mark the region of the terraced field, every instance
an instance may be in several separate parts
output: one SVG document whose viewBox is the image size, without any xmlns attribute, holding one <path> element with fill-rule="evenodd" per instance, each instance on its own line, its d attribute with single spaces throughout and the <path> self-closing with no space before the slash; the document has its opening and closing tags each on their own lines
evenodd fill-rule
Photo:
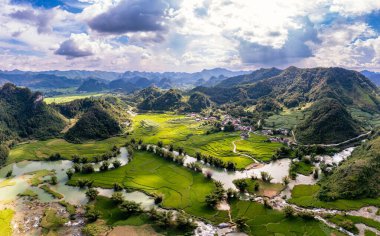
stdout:
<svg viewBox="0 0 380 236">
<path fill-rule="evenodd" d="M 12 231 L 11 222 L 14 215 L 14 211 L 10 209 L 6 209 L 4 210 L 0 210 L 0 223 L 1 235 L 7 236 L 11 236 L 12 235 Z"/>
<path fill-rule="evenodd" d="M 235 142 L 236 146 L 236 151 L 250 155 L 253 157 L 258 160 L 267 162 L 271 160 L 272 156 L 276 153 L 276 150 L 285 145 L 275 142 L 265 142 L 269 139 L 266 136 L 251 134 L 249 138 L 246 140 L 239 140 Z"/>
<path fill-rule="evenodd" d="M 178 165 L 147 152 L 136 152 L 132 161 L 127 165 L 114 170 L 104 172 L 89 174 L 76 174 L 69 183 L 74 184 L 80 179 L 94 180 L 94 186 L 98 186 L 106 188 L 112 188 L 114 183 L 119 183 L 128 188 L 141 190 L 149 194 L 155 194 L 164 195 L 162 205 L 167 208 L 183 209 L 190 214 L 204 218 L 212 218 L 217 212 L 211 208 L 207 207 L 204 201 L 206 195 L 210 193 L 214 190 L 215 186 L 211 180 L 207 180 L 201 173 L 195 173 L 184 167 Z"/>
<path fill-rule="evenodd" d="M 90 93 L 88 94 L 68 95 L 64 95 L 60 96 L 46 98 L 44 99 L 45 103 L 49 104 L 54 103 L 58 104 L 63 103 L 70 102 L 75 100 L 87 98 L 92 97 L 98 97 L 103 95 L 105 94 L 97 93 Z"/>
<path fill-rule="evenodd" d="M 283 144 L 263 142 L 268 139 L 266 136 L 254 135 L 249 140 L 241 140 L 240 136 L 240 132 L 222 132 L 207 134 L 206 132 L 210 127 L 194 120 L 195 118 L 188 117 L 181 115 L 165 114 L 149 113 L 147 114 L 139 114 L 133 118 L 133 129 L 132 136 L 136 139 L 141 139 L 146 143 L 156 143 L 161 140 L 164 144 L 172 144 L 176 147 L 183 147 L 188 154 L 194 157 L 196 152 L 200 152 L 205 155 L 210 155 L 223 160 L 224 162 L 231 161 L 236 163 L 237 168 L 241 169 L 255 162 L 250 158 L 233 152 L 233 146 L 232 142 L 236 141 L 238 147 L 238 151 L 242 152 L 264 161 L 269 161 L 272 156 L 275 152 Z"/>
<path fill-rule="evenodd" d="M 286 218 L 284 213 L 274 210 L 266 208 L 261 204 L 255 202 L 245 201 L 234 201 L 231 205 L 231 213 L 233 220 L 239 218 L 243 218 L 247 219 L 246 225 L 248 226 L 247 233 L 251 235 L 266 235 L 270 236 L 283 235 L 308 235 L 313 236 L 332 235 L 341 236 L 342 234 L 334 230 L 329 228 L 324 224 L 314 220 L 305 220 L 299 217 L 294 217 Z"/>
<path fill-rule="evenodd" d="M 343 210 L 356 210 L 361 208 L 365 206 L 380 206 L 380 198 L 372 199 L 368 198 L 366 199 L 348 200 L 340 199 L 335 201 L 329 202 L 323 202 L 316 198 L 316 195 L 320 189 L 320 185 L 296 185 L 292 191 L 292 198 L 288 200 L 288 202 L 307 208 L 321 208 Z"/>
<path fill-rule="evenodd" d="M 30 143 L 26 143 L 18 145 L 10 151 L 9 157 L 7 161 L 8 164 L 25 160 L 45 160 L 51 155 L 56 153 L 60 153 L 64 158 L 69 159 L 74 155 L 79 155 L 83 157 L 91 158 L 96 155 L 100 155 L 109 151 L 115 145 L 119 146 L 125 143 L 126 139 L 122 137 L 116 137 L 100 141 L 89 141 L 82 144 L 73 144 L 66 141 L 62 139 L 52 139 L 44 141 L 31 141 Z"/>
</svg>

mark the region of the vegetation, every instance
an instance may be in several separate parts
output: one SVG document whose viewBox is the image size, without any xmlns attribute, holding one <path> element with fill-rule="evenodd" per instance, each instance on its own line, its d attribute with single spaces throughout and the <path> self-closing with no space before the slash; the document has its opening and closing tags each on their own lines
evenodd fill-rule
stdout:
<svg viewBox="0 0 380 236">
<path fill-rule="evenodd" d="M 95 106 L 90 108 L 87 112 L 83 114 L 76 124 L 65 134 L 65 139 L 71 142 L 78 143 L 88 140 L 100 139 L 104 139 L 109 138 L 121 132 L 121 128 L 117 120 L 110 115 L 105 109 L 100 106 Z"/>
<path fill-rule="evenodd" d="M 257 195 L 258 196 L 273 197 L 277 195 L 284 189 L 284 185 L 276 183 L 269 183 L 259 179 L 255 179 L 249 178 L 251 179 L 243 179 L 235 180 L 234 183 L 239 190 L 247 191 L 248 193 Z"/>
<path fill-rule="evenodd" d="M 334 234 L 337 235 L 343 235 L 329 228 L 324 224 L 313 219 L 304 219 L 300 217 L 286 217 L 285 213 L 267 208 L 261 204 L 255 202 L 234 200 L 230 202 L 231 208 L 231 215 L 234 222 L 241 218 L 246 219 L 245 223 L 247 226 L 245 230 L 249 235 L 268 235 L 272 236 L 279 235 L 330 235 Z"/>
<path fill-rule="evenodd" d="M 63 195 L 53 190 L 47 185 L 42 185 L 38 187 L 40 188 L 46 192 L 47 193 L 54 197 L 54 198 L 61 199 L 64 197 Z"/>
<path fill-rule="evenodd" d="M 55 232 L 56 231 L 65 223 L 69 220 L 67 219 L 62 217 L 57 214 L 57 210 L 52 208 L 48 208 L 50 209 L 46 209 L 43 217 L 41 221 L 41 227 L 42 227 L 45 234 L 52 233 L 51 231 Z"/>
<path fill-rule="evenodd" d="M 17 196 L 22 197 L 29 198 L 27 199 L 34 200 L 38 198 L 38 194 L 37 194 L 33 191 L 29 189 L 28 189 L 23 192 L 18 194 Z"/>
<path fill-rule="evenodd" d="M 360 147 L 355 150 L 351 157 L 335 170 L 332 175 L 327 177 L 327 179 L 323 182 L 318 196 L 321 200 L 330 201 L 338 199 L 352 199 L 375 198 L 380 197 L 380 184 L 378 180 L 380 177 L 380 137 L 375 137 L 372 141 L 365 143 Z"/>
<path fill-rule="evenodd" d="M 357 136 L 360 134 L 360 126 L 351 116 L 340 101 L 333 99 L 322 99 L 312 105 L 309 109 L 312 111 L 310 116 L 306 118 L 303 122 L 299 123 L 295 132 L 297 139 L 297 141 L 308 144 L 337 143 L 344 141 Z"/>
<path fill-rule="evenodd" d="M 359 209 L 365 206 L 380 206 L 380 198 L 367 198 L 352 200 L 340 199 L 333 201 L 326 202 L 318 199 L 317 197 L 320 190 L 321 189 L 319 185 L 296 185 L 292 191 L 291 199 L 287 201 L 302 207 L 311 208 L 321 208 L 343 210 L 354 210 Z"/>
<path fill-rule="evenodd" d="M 78 184 L 78 180 L 89 180 L 94 181 L 92 185 L 108 188 L 113 188 L 114 182 L 119 183 L 127 188 L 140 190 L 152 195 L 163 195 L 162 207 L 173 208 L 182 209 L 190 214 L 201 217 L 207 218 L 211 218 L 216 212 L 206 206 L 205 200 L 205 196 L 215 189 L 214 183 L 204 178 L 203 174 L 193 172 L 184 167 L 157 157 L 153 154 L 148 152 L 136 151 L 133 158 L 129 164 L 118 168 L 100 173 L 84 174 L 75 174 L 69 182 L 69 184 Z"/>
<path fill-rule="evenodd" d="M 32 93 L 28 88 L 20 88 L 10 84 L 6 84 L 0 88 L 0 108 L 1 106 L 0 115 L 0 145 L 5 141 L 19 138 L 26 139 L 38 138 L 39 139 L 46 139 L 58 135 L 65 125 L 64 119 L 53 109 L 42 102 L 42 93 Z"/>
<path fill-rule="evenodd" d="M 66 95 L 62 95 L 51 97 L 45 98 L 44 101 L 47 104 L 53 104 L 51 103 L 59 104 L 71 102 L 75 100 L 83 99 L 86 98 L 102 96 L 104 94 L 98 93 L 90 93 L 86 94 L 82 94 L 74 95 L 76 94 Z"/>
<path fill-rule="evenodd" d="M 2 235 L 7 236 L 11 236 L 13 231 L 12 229 L 11 222 L 15 212 L 13 210 L 9 209 L 3 209 L 5 210 L 0 210 L 0 228 L 2 231 Z"/>
<path fill-rule="evenodd" d="M 65 159 L 72 159 L 74 155 L 78 155 L 82 157 L 86 157 L 90 160 L 96 156 L 100 156 L 105 153 L 110 152 L 114 145 L 121 145 L 125 143 L 125 139 L 121 137 L 114 137 L 109 139 L 98 141 L 88 141 L 81 144 L 73 144 L 66 141 L 62 139 L 54 139 L 43 141 L 35 141 L 18 145 L 13 149 L 11 150 L 7 164 L 15 162 L 19 162 L 25 160 L 44 160 L 48 159 L 52 154 L 59 153 Z"/>
</svg>

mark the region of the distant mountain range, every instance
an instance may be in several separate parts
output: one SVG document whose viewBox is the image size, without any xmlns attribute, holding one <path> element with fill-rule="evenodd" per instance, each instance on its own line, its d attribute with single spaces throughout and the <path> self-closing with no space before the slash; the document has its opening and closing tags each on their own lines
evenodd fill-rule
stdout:
<svg viewBox="0 0 380 236">
<path fill-rule="evenodd" d="M 366 70 L 361 71 L 362 74 L 368 78 L 375 84 L 378 86 L 380 86 L 380 72 L 373 72 Z"/>
<path fill-rule="evenodd" d="M 75 88 L 79 91 L 88 92 L 107 90 L 115 90 L 123 92 L 130 92 L 153 85 L 164 89 L 175 88 L 190 88 L 201 85 L 208 86 L 212 86 L 227 78 L 244 74 L 250 73 L 250 71 L 232 71 L 221 68 L 214 68 L 216 69 L 204 70 L 195 73 L 175 72 L 149 72 L 127 71 L 123 73 L 100 71 L 84 71 L 80 70 L 62 71 L 47 71 L 35 72 L 14 70 L 12 71 L 0 71 L 0 85 L 9 82 L 19 86 L 25 86 L 37 90 L 49 90 L 71 88 Z"/>
</svg>

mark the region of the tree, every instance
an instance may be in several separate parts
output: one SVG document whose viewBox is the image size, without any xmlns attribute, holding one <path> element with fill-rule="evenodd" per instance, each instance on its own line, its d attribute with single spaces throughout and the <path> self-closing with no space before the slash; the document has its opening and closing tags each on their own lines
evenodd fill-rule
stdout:
<svg viewBox="0 0 380 236">
<path fill-rule="evenodd" d="M 156 220 L 157 225 L 163 228 L 167 228 L 171 226 L 173 224 L 172 222 L 173 216 L 173 212 L 171 211 L 166 211 L 161 213 L 160 213 L 156 216 L 158 216 L 157 222 Z"/>
<path fill-rule="evenodd" d="M 11 170 L 9 170 L 6 175 L 6 178 L 8 178 L 12 176 L 13 171 Z"/>
<path fill-rule="evenodd" d="M 76 173 L 77 173 L 81 172 L 81 168 L 82 169 L 80 164 L 76 163 L 73 165 L 73 167 L 74 169 Z"/>
<path fill-rule="evenodd" d="M 244 192 L 248 186 L 248 184 L 246 180 L 244 179 L 238 179 L 234 181 L 234 183 L 238 189 L 242 192 Z"/>
<path fill-rule="evenodd" d="M 255 182 L 254 185 L 254 191 L 257 191 L 255 192 L 259 191 L 260 186 L 258 182 Z"/>
<path fill-rule="evenodd" d="M 269 173 L 265 172 L 261 172 L 261 178 L 263 181 L 268 183 L 271 182 L 271 181 L 273 178 Z"/>
<path fill-rule="evenodd" d="M 206 204 L 211 207 L 213 208 L 218 204 L 219 200 L 219 196 L 215 195 L 217 194 L 211 193 L 207 195 L 206 194 L 205 200 Z"/>
<path fill-rule="evenodd" d="M 161 148 L 163 147 L 163 142 L 162 141 L 158 141 L 157 144 L 158 147 Z"/>
<path fill-rule="evenodd" d="M 50 182 L 52 185 L 56 185 L 58 182 L 57 178 L 54 174 L 54 176 L 52 176 Z"/>
<path fill-rule="evenodd" d="M 86 191 L 85 195 L 86 193 L 87 198 L 91 201 L 95 200 L 99 193 L 98 190 L 91 188 L 90 188 Z"/>
<path fill-rule="evenodd" d="M 236 226 L 239 231 L 244 231 L 248 226 L 246 222 L 247 222 L 247 219 L 243 217 L 240 217 L 236 219 L 235 222 Z"/>
<path fill-rule="evenodd" d="M 116 161 L 112 161 L 114 162 L 112 163 L 114 168 L 116 169 L 120 167 L 121 165 L 121 164 L 120 160 L 114 160 Z"/>
<path fill-rule="evenodd" d="M 82 173 L 83 173 L 87 174 L 92 173 L 94 172 L 94 168 L 92 164 L 90 163 L 86 163 L 88 164 L 84 164 L 82 168 Z"/>
<path fill-rule="evenodd" d="M 124 201 L 124 197 L 122 193 L 120 192 L 114 192 L 112 195 L 111 200 L 112 198 L 113 202 L 115 202 L 117 205 L 123 202 Z"/>
<path fill-rule="evenodd" d="M 195 224 L 189 216 L 181 212 L 182 213 L 177 214 L 176 220 L 177 226 L 179 229 L 183 231 L 189 229 L 193 229 L 197 226 Z"/>
<path fill-rule="evenodd" d="M 163 196 L 161 195 L 155 195 L 154 200 L 155 204 L 160 204 L 163 200 Z"/>
<path fill-rule="evenodd" d="M 289 177 L 288 176 L 284 176 L 282 179 L 284 185 L 287 186 L 288 186 L 288 185 L 290 181 Z"/>
<path fill-rule="evenodd" d="M 119 205 L 120 210 L 126 213 L 131 215 L 134 214 L 138 213 L 142 211 L 141 206 L 140 204 L 132 201 L 125 201 Z"/>
<path fill-rule="evenodd" d="M 294 211 L 293 207 L 289 206 L 285 206 L 283 210 L 284 213 L 287 218 L 294 216 L 295 211 Z"/>
<path fill-rule="evenodd" d="M 107 171 L 109 167 L 109 162 L 107 161 L 103 161 L 101 166 L 100 167 L 100 171 Z"/>
<path fill-rule="evenodd" d="M 85 215 L 86 219 L 90 222 L 94 222 L 100 217 L 101 213 L 97 210 L 95 209 L 94 205 L 87 205 L 86 207 L 86 211 Z"/>
<path fill-rule="evenodd" d="M 184 151 L 184 148 L 183 147 L 179 147 L 178 150 L 179 155 L 182 155 Z"/>
<path fill-rule="evenodd" d="M 69 180 L 71 179 L 74 173 L 72 169 L 68 169 L 66 172 L 66 174 Z"/>
<path fill-rule="evenodd" d="M 118 183 L 114 183 L 113 186 L 114 191 L 120 191 L 124 188 L 123 187 L 122 185 Z"/>
</svg>

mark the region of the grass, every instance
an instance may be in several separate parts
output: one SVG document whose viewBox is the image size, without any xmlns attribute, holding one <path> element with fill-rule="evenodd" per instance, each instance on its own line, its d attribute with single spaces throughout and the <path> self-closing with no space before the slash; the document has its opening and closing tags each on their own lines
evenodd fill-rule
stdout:
<svg viewBox="0 0 380 236">
<path fill-rule="evenodd" d="M 302 207 L 311 208 L 321 208 L 343 210 L 356 210 L 366 206 L 375 206 L 380 207 L 380 198 L 372 199 L 368 198 L 364 199 L 352 200 L 346 200 L 342 199 L 330 202 L 323 202 L 316 198 L 316 195 L 320 189 L 320 185 L 296 185 L 292 191 L 292 198 L 287 201 Z"/>
<path fill-rule="evenodd" d="M 54 197 L 54 198 L 61 199 L 64 197 L 63 195 L 53 190 L 47 185 L 43 185 L 39 187 L 47 193 Z"/>
<path fill-rule="evenodd" d="M 255 202 L 245 201 L 239 201 L 235 200 L 231 204 L 232 209 L 231 213 L 233 220 L 240 218 L 246 218 L 248 227 L 246 231 L 250 235 L 263 235 L 272 236 L 283 235 L 287 236 L 300 235 L 308 235 L 312 236 L 333 235 L 339 236 L 344 235 L 328 227 L 324 224 L 315 220 L 305 220 L 299 217 L 286 218 L 283 212 L 266 208 L 261 204 Z"/>
<path fill-rule="evenodd" d="M 38 186 L 38 185 L 43 183 L 44 182 L 43 178 L 45 178 L 47 176 L 53 176 L 55 173 L 56 172 L 51 170 L 47 170 L 43 169 L 45 170 L 40 170 L 27 173 L 25 174 L 28 175 L 32 175 L 32 178 L 28 180 L 29 184 L 32 186 Z"/>
<path fill-rule="evenodd" d="M 207 130 L 209 130 L 210 126 L 197 121 L 193 118 L 182 115 L 177 115 L 166 113 L 163 114 L 151 113 L 136 115 L 133 119 L 132 132 L 131 136 L 137 140 L 141 138 L 145 143 L 154 144 L 161 140 L 165 145 L 172 144 L 177 147 L 182 146 L 189 155 L 194 156 L 196 152 L 200 152 L 205 155 L 210 155 L 220 159 L 225 162 L 230 161 L 235 163 L 238 169 L 242 169 L 247 166 L 253 163 L 252 159 L 233 152 L 233 146 L 232 142 L 236 141 L 238 147 L 241 151 L 258 159 L 268 160 L 282 144 L 276 143 L 265 143 L 262 141 L 267 139 L 265 136 L 255 135 L 246 141 L 242 141 L 239 132 L 222 132 L 207 134 Z"/>
<path fill-rule="evenodd" d="M 301 161 L 297 162 L 293 162 L 292 165 L 294 165 L 294 169 L 293 170 L 299 174 L 301 174 L 307 176 L 312 174 L 314 169 L 314 165 L 310 163 L 310 164 L 304 162 L 304 161 Z"/>
<path fill-rule="evenodd" d="M 239 140 L 235 142 L 237 148 L 235 149 L 239 152 L 247 154 L 253 156 L 255 159 L 266 162 L 270 162 L 272 157 L 280 147 L 284 146 L 283 144 L 275 142 L 267 142 L 268 138 L 265 136 L 253 134 L 250 134 L 250 137 L 246 140 Z"/>
<path fill-rule="evenodd" d="M 0 188 L 11 186 L 13 186 L 17 183 L 10 179 L 5 179 L 4 181 L 0 182 Z"/>
<path fill-rule="evenodd" d="M 368 230 L 365 230 L 365 236 L 376 236 L 376 233 L 372 231 Z"/>
<path fill-rule="evenodd" d="M 57 104 L 70 102 L 75 100 L 87 98 L 92 97 L 98 97 L 103 95 L 105 94 L 99 93 L 89 93 L 89 94 L 65 95 L 60 96 L 50 97 L 44 99 L 45 103 L 49 104 L 54 103 L 56 103 Z"/>
<path fill-rule="evenodd" d="M 59 229 L 65 223 L 69 220 L 67 219 L 62 217 L 57 214 L 57 210 L 56 209 L 48 208 L 50 209 L 46 209 L 43 217 L 41 221 L 41 226 L 46 233 L 47 234 L 52 233 Z"/>
<path fill-rule="evenodd" d="M 140 227 L 148 225 L 151 226 L 151 229 L 157 232 L 161 233 L 165 235 L 182 235 L 183 233 L 177 229 L 169 227 L 164 229 L 156 226 L 154 221 L 150 220 L 147 214 L 142 213 L 133 215 L 129 215 L 121 211 L 115 203 L 109 198 L 102 196 L 98 196 L 94 205 L 96 210 L 98 210 L 101 214 L 100 218 L 108 225 L 113 227 L 120 226 L 131 226 Z"/>
<path fill-rule="evenodd" d="M 18 194 L 17 196 L 21 197 L 25 197 L 31 199 L 36 199 L 38 198 L 38 194 L 37 194 L 33 191 L 29 189 L 28 189 L 23 192 Z"/>
<path fill-rule="evenodd" d="M 71 215 L 74 215 L 76 212 L 76 207 L 73 205 L 63 200 L 58 202 L 60 203 L 59 204 L 66 208 L 67 212 Z"/>
<path fill-rule="evenodd" d="M 114 145 L 120 146 L 125 143 L 125 138 L 121 137 L 115 137 L 104 140 L 98 141 L 90 141 L 80 144 L 73 144 L 66 141 L 62 139 L 52 139 L 44 141 L 33 141 L 29 143 L 20 144 L 11 150 L 7 162 L 8 164 L 21 161 L 28 160 L 45 160 L 51 155 L 56 153 L 60 153 L 65 159 L 71 159 L 73 155 L 78 155 L 84 157 L 92 158 L 93 156 L 102 154 L 107 152 L 111 150 Z"/>
<path fill-rule="evenodd" d="M 105 188 L 112 188 L 114 183 L 119 183 L 123 185 L 127 188 L 140 190 L 152 195 L 155 194 L 164 195 L 163 199 L 162 206 L 168 208 L 182 209 L 190 214 L 205 218 L 212 218 L 216 211 L 206 206 L 205 202 L 205 196 L 210 193 L 216 188 L 212 181 L 208 180 L 200 173 L 195 173 L 184 167 L 163 159 L 147 152 L 135 152 L 133 160 L 127 165 L 114 170 L 104 172 L 89 174 L 75 174 L 69 182 L 69 184 L 75 184 L 78 180 L 83 179 L 94 180 L 93 185 Z"/>
<path fill-rule="evenodd" d="M 12 230 L 11 222 L 15 212 L 13 210 L 9 209 L 3 209 L 5 210 L 0 210 L 0 223 L 1 235 L 7 236 L 11 236 L 13 231 Z"/>
<path fill-rule="evenodd" d="M 280 113 L 269 117 L 264 121 L 264 125 L 265 127 L 278 128 L 282 128 L 293 129 L 300 121 L 304 120 L 307 116 L 307 111 L 303 110 L 293 109 L 289 110 L 286 110 Z"/>
</svg>

